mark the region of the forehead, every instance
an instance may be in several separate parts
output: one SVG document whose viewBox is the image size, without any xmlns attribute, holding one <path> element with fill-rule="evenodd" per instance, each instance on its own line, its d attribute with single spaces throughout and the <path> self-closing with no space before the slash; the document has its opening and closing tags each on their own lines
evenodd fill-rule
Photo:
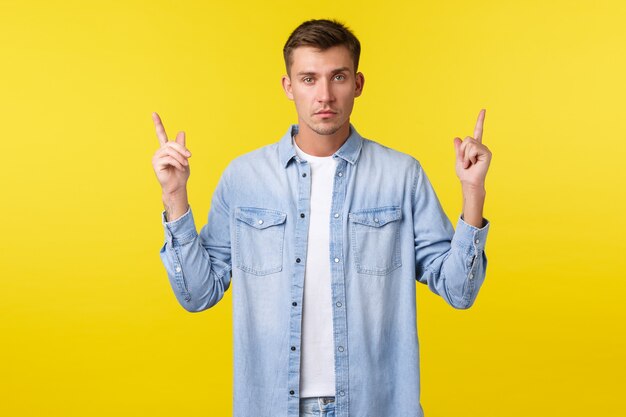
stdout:
<svg viewBox="0 0 626 417">
<path fill-rule="evenodd" d="M 354 71 L 354 64 L 348 48 L 342 45 L 338 45 L 324 50 L 308 46 L 302 46 L 294 49 L 292 53 L 292 60 L 291 73 L 306 72 L 331 72 L 338 68 L 346 67 Z"/>
</svg>

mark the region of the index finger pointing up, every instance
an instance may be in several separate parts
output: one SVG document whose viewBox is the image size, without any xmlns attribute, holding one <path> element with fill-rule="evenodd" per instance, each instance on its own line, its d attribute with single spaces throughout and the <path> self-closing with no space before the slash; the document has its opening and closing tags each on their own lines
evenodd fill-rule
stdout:
<svg viewBox="0 0 626 417">
<path fill-rule="evenodd" d="M 483 124 L 486 110 L 482 109 L 479 113 L 474 132 L 474 139 L 475 139 L 480 143 L 482 142 Z"/>
<path fill-rule="evenodd" d="M 157 136 L 160 144 L 165 145 L 168 141 L 168 139 L 163 125 L 160 118 L 156 112 L 153 112 L 152 115 L 153 120 L 155 125 L 156 131 Z"/>
</svg>

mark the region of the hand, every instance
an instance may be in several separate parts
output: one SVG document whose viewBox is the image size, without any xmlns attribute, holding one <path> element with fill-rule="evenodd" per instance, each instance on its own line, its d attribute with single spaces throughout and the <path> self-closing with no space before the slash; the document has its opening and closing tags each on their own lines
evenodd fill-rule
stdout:
<svg viewBox="0 0 626 417">
<path fill-rule="evenodd" d="M 185 133 L 181 131 L 177 135 L 175 141 L 169 141 L 160 118 L 155 111 L 152 116 L 155 126 L 158 139 L 161 147 L 156 151 L 152 159 L 152 164 L 158 180 L 162 188 L 164 196 L 178 193 L 186 190 L 186 184 L 190 174 L 188 159 L 191 155 L 189 151 L 185 146 Z"/>
<path fill-rule="evenodd" d="M 484 189 L 484 185 L 487 171 L 491 160 L 492 155 L 488 148 L 482 144 L 482 136 L 485 113 L 485 109 L 482 109 L 479 114 L 474 133 L 474 137 L 466 137 L 464 141 L 457 137 L 453 140 L 456 152 L 456 163 L 455 165 L 456 173 L 464 187 Z"/>
</svg>

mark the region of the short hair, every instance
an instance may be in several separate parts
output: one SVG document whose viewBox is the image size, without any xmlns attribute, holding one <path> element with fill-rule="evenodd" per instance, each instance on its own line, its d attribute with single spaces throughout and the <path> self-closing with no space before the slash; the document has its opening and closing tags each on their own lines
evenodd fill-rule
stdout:
<svg viewBox="0 0 626 417">
<path fill-rule="evenodd" d="M 336 20 L 318 19 L 313 19 L 305 22 L 301 24 L 292 32 L 283 48 L 283 52 L 286 68 L 288 75 L 293 62 L 293 50 L 302 46 L 308 46 L 316 48 L 323 51 L 332 47 L 342 45 L 346 47 L 352 55 L 355 74 L 357 71 L 361 49 L 359 41 L 349 28 L 342 23 Z"/>
</svg>

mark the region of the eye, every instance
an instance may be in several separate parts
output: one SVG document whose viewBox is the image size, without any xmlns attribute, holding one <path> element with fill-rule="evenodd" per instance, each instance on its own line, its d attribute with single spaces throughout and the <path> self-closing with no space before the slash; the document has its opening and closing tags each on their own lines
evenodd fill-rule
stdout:
<svg viewBox="0 0 626 417">
<path fill-rule="evenodd" d="M 304 79 L 303 77 L 303 82 L 307 84 L 309 84 L 313 82 L 313 78 L 311 77 L 305 77 Z"/>
<path fill-rule="evenodd" d="M 343 81 L 345 78 L 346 77 L 342 74 L 338 74 L 335 76 L 335 80 L 336 79 L 340 81 Z"/>
</svg>

